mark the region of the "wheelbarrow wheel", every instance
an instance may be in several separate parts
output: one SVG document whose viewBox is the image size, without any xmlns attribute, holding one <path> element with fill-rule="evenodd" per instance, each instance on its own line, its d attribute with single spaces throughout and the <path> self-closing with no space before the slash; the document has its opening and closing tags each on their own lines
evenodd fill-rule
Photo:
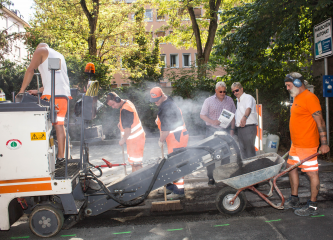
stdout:
<svg viewBox="0 0 333 240">
<path fill-rule="evenodd" d="M 235 215 L 241 212 L 245 209 L 247 201 L 245 194 L 242 192 L 238 195 L 234 202 L 234 204 L 231 204 L 230 202 L 237 192 L 237 190 L 233 188 L 229 187 L 226 187 L 219 191 L 216 197 L 216 206 L 218 210 L 222 213 L 225 213 L 231 215 Z"/>
</svg>

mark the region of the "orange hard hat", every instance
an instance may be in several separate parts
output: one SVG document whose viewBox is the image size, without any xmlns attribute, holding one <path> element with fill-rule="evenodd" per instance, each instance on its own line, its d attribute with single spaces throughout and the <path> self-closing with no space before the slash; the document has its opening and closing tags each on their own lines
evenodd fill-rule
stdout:
<svg viewBox="0 0 333 240">
<path fill-rule="evenodd" d="M 86 64 L 85 71 L 87 73 L 93 73 L 94 75 L 95 71 L 95 67 L 93 63 L 90 62 Z"/>
</svg>

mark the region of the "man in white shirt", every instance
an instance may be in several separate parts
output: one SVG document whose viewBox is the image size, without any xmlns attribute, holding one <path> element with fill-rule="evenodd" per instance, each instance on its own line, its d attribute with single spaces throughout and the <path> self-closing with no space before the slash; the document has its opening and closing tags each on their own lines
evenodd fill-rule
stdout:
<svg viewBox="0 0 333 240">
<path fill-rule="evenodd" d="M 240 82 L 234 82 L 231 87 L 233 93 L 237 99 L 237 109 L 235 115 L 236 126 L 238 131 L 238 137 L 241 154 L 243 159 L 252 157 L 256 156 L 255 147 L 255 140 L 257 132 L 257 127 L 258 123 L 256 109 L 256 103 L 254 98 L 250 95 L 245 93 L 242 86 Z"/>
<path fill-rule="evenodd" d="M 40 43 L 37 47 L 33 55 L 32 59 L 28 68 L 25 74 L 21 88 L 19 93 L 24 93 L 26 89 L 30 83 L 34 74 L 34 70 L 38 68 L 42 78 L 43 87 L 37 90 L 29 90 L 28 92 L 31 94 L 37 95 L 38 91 L 43 92 L 42 98 L 51 99 L 51 72 L 48 68 L 48 58 L 61 58 L 61 69 L 58 71 L 56 71 L 55 82 L 55 95 L 62 95 L 66 96 L 71 100 L 69 81 L 67 74 L 67 68 L 65 60 L 63 55 L 49 47 L 46 43 Z M 58 144 L 58 151 L 56 165 L 60 167 L 64 165 L 65 161 L 64 154 L 65 154 L 65 150 L 66 134 L 64 126 L 64 122 L 67 111 L 67 98 L 55 97 L 55 104 L 58 106 L 57 111 L 57 122 L 52 125 L 55 127 Z"/>
</svg>

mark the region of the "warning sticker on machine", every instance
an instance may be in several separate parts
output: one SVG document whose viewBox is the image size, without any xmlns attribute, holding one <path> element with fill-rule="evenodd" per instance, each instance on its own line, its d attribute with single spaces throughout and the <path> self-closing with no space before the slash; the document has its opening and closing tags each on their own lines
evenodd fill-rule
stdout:
<svg viewBox="0 0 333 240">
<path fill-rule="evenodd" d="M 44 132 L 34 132 L 32 133 L 31 134 L 31 141 L 40 140 L 46 140 L 46 133 Z"/>
</svg>

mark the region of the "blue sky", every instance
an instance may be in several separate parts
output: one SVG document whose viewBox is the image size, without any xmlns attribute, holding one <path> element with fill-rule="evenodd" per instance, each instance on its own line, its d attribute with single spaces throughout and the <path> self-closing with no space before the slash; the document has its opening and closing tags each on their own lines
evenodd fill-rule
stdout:
<svg viewBox="0 0 333 240">
<path fill-rule="evenodd" d="M 22 16 L 23 16 L 23 21 L 24 19 L 27 23 L 32 17 L 33 11 L 32 6 L 34 5 L 34 1 L 32 0 L 11 0 L 12 3 L 14 3 L 14 6 L 11 6 L 11 9 L 15 9 L 19 10 Z"/>
</svg>

